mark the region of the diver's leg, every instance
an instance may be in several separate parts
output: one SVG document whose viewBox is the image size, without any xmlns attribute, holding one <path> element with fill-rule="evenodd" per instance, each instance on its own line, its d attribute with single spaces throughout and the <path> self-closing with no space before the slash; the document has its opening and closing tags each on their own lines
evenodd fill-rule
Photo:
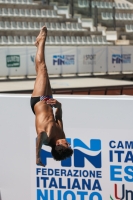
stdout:
<svg viewBox="0 0 133 200">
<path fill-rule="evenodd" d="M 37 51 L 35 60 L 37 76 L 36 79 L 34 86 L 34 91 L 33 89 L 32 97 L 42 96 L 46 96 L 47 95 L 48 85 L 48 76 L 47 69 L 45 61 L 45 43 L 47 34 L 47 30 L 45 26 L 43 27 L 42 27 L 38 36 L 36 40 Z"/>
</svg>

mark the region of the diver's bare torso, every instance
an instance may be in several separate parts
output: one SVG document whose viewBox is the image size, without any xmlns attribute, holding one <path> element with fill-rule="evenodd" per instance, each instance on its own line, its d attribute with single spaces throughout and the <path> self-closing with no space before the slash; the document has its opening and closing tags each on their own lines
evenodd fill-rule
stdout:
<svg viewBox="0 0 133 200">
<path fill-rule="evenodd" d="M 45 139 L 44 144 L 47 143 L 50 147 L 52 144 L 53 137 L 54 139 L 55 140 L 59 138 L 63 138 L 65 137 L 62 128 L 55 120 L 52 107 L 49 105 L 44 101 L 40 101 L 34 106 L 35 114 L 36 117 L 35 120 L 37 134 L 41 134 L 39 133 L 44 132 L 48 135 L 47 136 Z"/>
</svg>

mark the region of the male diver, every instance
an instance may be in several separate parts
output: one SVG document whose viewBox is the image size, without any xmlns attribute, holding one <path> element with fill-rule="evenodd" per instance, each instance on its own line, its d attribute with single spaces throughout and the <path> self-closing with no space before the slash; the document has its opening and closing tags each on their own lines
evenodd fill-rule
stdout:
<svg viewBox="0 0 133 200">
<path fill-rule="evenodd" d="M 62 112 L 62 104 L 52 97 L 52 92 L 48 75 L 47 68 L 45 61 L 45 43 L 47 35 L 47 29 L 44 25 L 40 31 L 35 43 L 37 50 L 35 59 L 36 71 L 37 74 L 31 99 L 31 106 L 32 110 L 35 115 L 35 123 L 37 135 L 36 148 L 36 165 L 40 165 L 45 167 L 41 160 L 40 153 L 42 145 L 46 145 L 51 147 L 51 153 L 54 159 L 58 161 L 61 160 L 65 159 L 68 157 L 72 156 L 73 152 L 71 148 L 69 143 L 67 142 L 65 134 L 63 129 Z M 53 107 L 56 108 L 55 114 L 54 118 Z"/>
</svg>

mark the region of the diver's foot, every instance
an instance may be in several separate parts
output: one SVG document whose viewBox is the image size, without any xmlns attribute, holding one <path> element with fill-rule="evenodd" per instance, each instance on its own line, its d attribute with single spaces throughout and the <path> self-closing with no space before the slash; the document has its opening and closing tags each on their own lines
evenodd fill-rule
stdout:
<svg viewBox="0 0 133 200">
<path fill-rule="evenodd" d="M 38 46 L 40 41 L 44 41 L 45 42 L 47 35 L 47 30 L 46 26 L 43 26 L 40 31 L 39 35 L 37 37 L 35 42 L 35 46 Z"/>
</svg>

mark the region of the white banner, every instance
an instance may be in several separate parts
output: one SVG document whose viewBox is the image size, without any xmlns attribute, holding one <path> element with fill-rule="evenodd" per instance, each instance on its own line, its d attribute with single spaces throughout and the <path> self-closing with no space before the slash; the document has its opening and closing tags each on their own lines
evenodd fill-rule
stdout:
<svg viewBox="0 0 133 200">
<path fill-rule="evenodd" d="M 107 71 L 107 47 L 105 46 L 101 46 L 97 47 L 93 47 L 93 54 L 94 56 L 93 61 L 94 59 L 93 66 L 93 73 L 106 73 Z"/>
<path fill-rule="evenodd" d="M 114 97 L 94 97 L 88 96 L 84 97 L 72 96 L 54 96 L 58 101 L 62 102 L 64 131 L 67 139 L 74 151 L 72 157 L 62 161 L 55 161 L 50 154 L 51 148 L 43 145 L 41 152 L 41 158 L 46 167 L 37 166 L 35 160 L 36 139 L 35 122 L 35 117 L 30 107 L 30 95 L 5 95 L 1 94 L 0 97 L 1 112 L 0 119 L 1 123 L 0 130 L 0 156 L 1 160 L 0 165 L 0 196 L 2 200 L 13 200 L 17 199 L 22 200 L 104 200 L 115 200 L 119 199 L 128 200 L 133 200 L 133 138 L 132 140 L 133 126 L 132 120 L 133 118 L 133 97 L 124 96 Z"/>
<path fill-rule="evenodd" d="M 122 65 L 121 50 L 121 46 L 108 46 L 108 72 L 121 72 L 122 70 Z"/>
<path fill-rule="evenodd" d="M 35 59 L 37 48 L 35 47 L 27 46 L 27 70 L 28 68 L 27 75 L 30 76 L 35 76 L 36 75 L 35 64 Z"/>
<path fill-rule="evenodd" d="M 77 71 L 77 47 L 73 47 L 67 46 L 69 47 L 61 47 L 61 53 L 60 58 L 56 58 L 60 61 L 61 65 L 60 63 L 61 67 L 61 74 L 74 73 L 74 75 Z"/>
<path fill-rule="evenodd" d="M 67 116 L 64 117 L 67 125 L 64 129 L 67 136 L 67 139 L 74 151 L 74 153 L 72 157 L 66 160 L 59 162 L 54 161 L 49 150 L 52 148 L 43 145 L 41 152 L 41 161 L 47 166 L 44 168 L 35 165 L 35 149 L 36 133 L 34 129 L 30 129 L 31 141 L 31 200 L 36 200 L 103 200 L 107 199 L 112 200 L 119 199 L 128 200 L 132 200 L 133 191 L 132 187 L 133 179 L 133 155 L 132 151 L 133 147 L 132 134 L 132 130 L 120 129 L 119 124 L 123 123 L 123 116 L 117 115 L 119 111 L 117 105 L 124 106 L 124 102 L 120 99 L 116 101 L 110 100 L 102 101 L 102 103 L 98 102 L 98 98 L 93 104 L 94 99 L 89 101 L 81 99 L 83 106 L 86 111 L 85 122 L 79 123 L 81 119 L 82 113 L 76 99 L 71 100 L 71 107 L 76 111 L 72 114 L 71 112 L 71 119 L 67 120 Z M 93 127 L 96 122 L 96 118 L 100 120 L 97 125 L 99 126 L 103 124 L 102 121 L 107 124 L 104 126 L 99 129 Z M 113 111 L 111 106 L 108 110 L 109 116 L 105 111 L 104 113 L 102 108 L 107 106 L 108 103 L 114 106 Z M 87 113 L 92 113 L 91 110 L 93 110 L 94 118 L 90 120 L 91 116 Z M 101 110 L 102 112 L 102 117 L 97 113 Z M 67 107 L 63 110 L 66 113 Z M 79 109 L 75 110 L 78 105 Z M 66 101 L 70 101 L 70 99 L 66 99 Z M 94 113 L 94 109 L 98 111 Z M 109 117 L 110 114 L 114 116 Z M 118 118 L 120 121 L 118 125 Z M 75 128 L 72 118 L 74 120 Z M 67 112 L 69 115 L 70 110 Z M 114 119 L 115 114 L 116 118 Z"/>
<path fill-rule="evenodd" d="M 46 49 L 45 53 L 46 63 L 48 69 L 48 73 L 54 75 L 62 74 L 61 73 L 61 69 L 62 61 L 60 57 L 61 53 L 61 51 L 60 46 L 46 46 L 46 48 L 44 49 Z"/>
<path fill-rule="evenodd" d="M 27 61 L 26 47 L 8 47 L 8 54 L 6 54 L 6 67 L 10 68 L 9 69 L 9 76 L 23 76 L 27 75 L 27 68 L 26 59 Z"/>
<path fill-rule="evenodd" d="M 36 134 L 33 135 L 33 131 L 31 128 L 31 159 L 32 157 L 31 166 L 31 200 L 82 200 L 104 200 L 106 199 L 113 200 L 117 199 L 132 200 L 133 191 L 132 187 L 133 181 L 133 155 L 132 151 L 133 147 L 133 142 L 131 138 L 132 132 L 131 130 L 115 130 L 110 130 L 106 129 L 98 130 L 83 128 L 78 128 L 65 128 L 68 137 L 67 139 L 71 145 L 74 150 L 73 157 L 64 161 L 60 162 L 53 161 L 50 151 L 50 147 L 43 146 L 41 153 L 41 158 L 43 162 L 46 166 L 45 168 L 37 166 L 35 166 L 35 150 L 35 142 Z M 122 134 L 121 140 L 119 134 Z"/>
<path fill-rule="evenodd" d="M 1 63 L 0 68 L 0 77 L 5 77 L 9 75 L 9 69 L 6 64 L 6 55 L 8 52 L 8 47 L 0 47 L 0 59 Z"/>
<path fill-rule="evenodd" d="M 133 72 L 133 47 L 131 46 L 126 46 L 122 47 L 122 55 L 121 53 L 122 61 L 122 71 L 125 72 Z"/>
<path fill-rule="evenodd" d="M 93 65 L 95 61 L 96 57 L 92 52 L 92 47 L 84 47 L 86 46 L 82 47 L 80 46 L 78 47 L 77 48 L 77 52 L 78 52 L 77 56 L 78 62 L 78 73 L 92 73 L 93 71 Z"/>
<path fill-rule="evenodd" d="M 45 46 L 45 54 L 46 64 L 48 69 L 48 73 L 51 75 L 65 74 L 88 73 L 97 73 L 116 72 L 120 73 L 121 71 L 126 72 L 133 72 L 133 46 L 92 46 L 87 47 L 83 46 L 76 46 L 74 47 L 70 46 L 64 47 L 66 46 Z M 25 47 L 25 46 L 20 47 L 20 46 L 13 47 L 0 47 L 0 53 L 1 51 L 0 57 L 1 61 L 0 76 L 26 76 L 24 75 L 31 76 L 36 76 L 35 65 L 36 47 L 29 46 Z"/>
</svg>

